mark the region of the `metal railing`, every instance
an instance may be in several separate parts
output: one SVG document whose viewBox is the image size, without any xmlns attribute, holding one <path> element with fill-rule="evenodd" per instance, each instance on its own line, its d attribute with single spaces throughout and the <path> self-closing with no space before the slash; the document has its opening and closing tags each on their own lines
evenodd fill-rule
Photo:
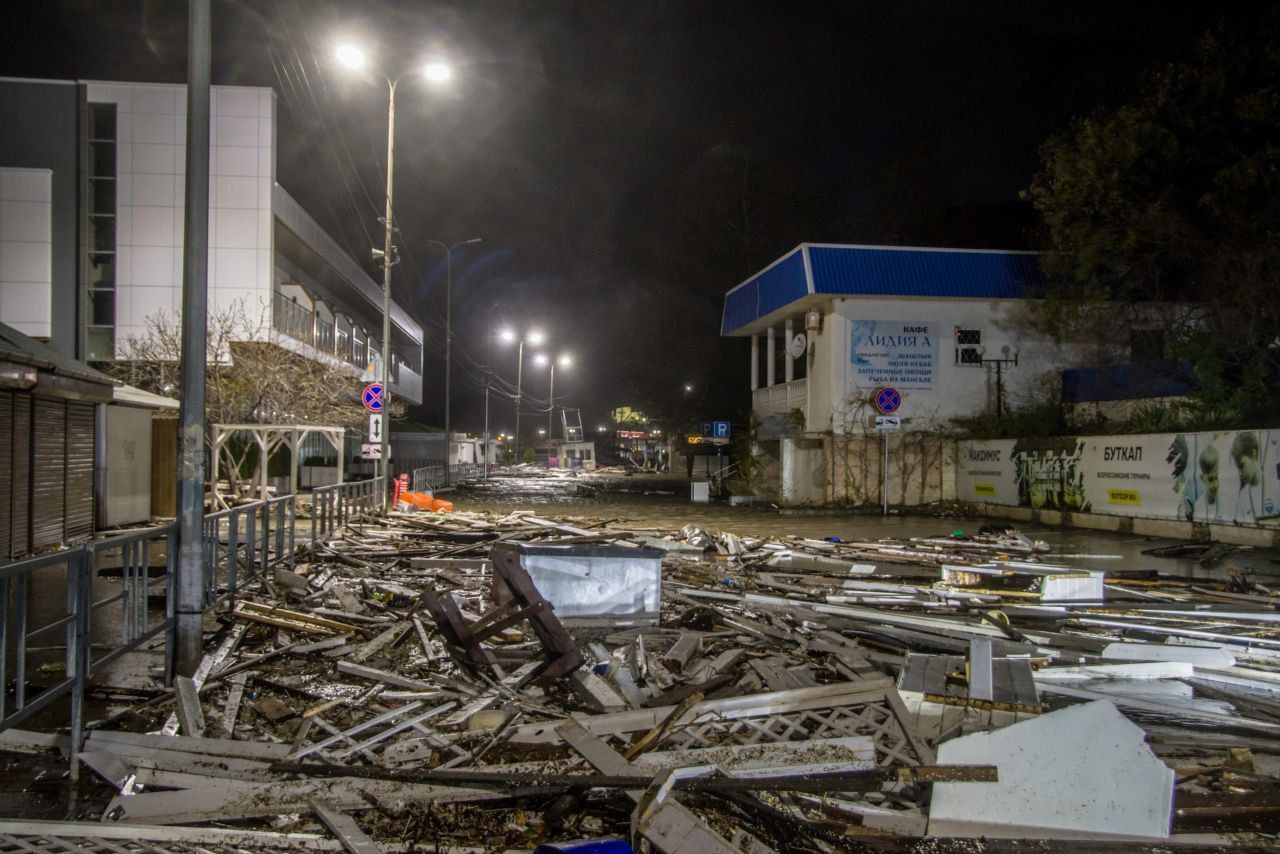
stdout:
<svg viewBox="0 0 1280 854">
<path fill-rule="evenodd" d="M 0 730 L 11 728 L 63 697 L 70 696 L 72 776 L 79 775 L 76 755 L 83 741 L 84 691 L 93 672 L 162 633 L 166 634 L 166 672 L 171 671 L 174 627 L 174 561 L 176 554 L 176 523 L 164 526 L 131 532 L 56 553 L 25 559 L 0 567 L 0 686 L 7 686 L 9 661 L 14 665 L 12 704 L 5 690 L 0 690 Z M 119 589 L 98 598 L 94 591 L 95 571 L 118 554 L 121 576 Z M 119 607 L 119 634 L 110 640 L 103 631 L 95 651 L 93 633 L 96 620 L 116 619 L 103 612 L 114 605 Z M 54 607 L 47 596 L 31 598 L 32 584 L 39 574 L 40 584 L 65 588 L 65 603 Z M 164 587 L 164 618 L 154 622 L 148 607 L 149 596 L 156 587 Z M 28 680 L 34 663 L 36 672 L 61 675 L 29 696 Z M 31 656 L 61 649 L 65 657 L 61 668 L 51 661 L 39 666 Z M 163 559 L 164 574 L 152 580 L 153 558 Z M 153 550 L 163 544 L 163 556 Z"/>
<path fill-rule="evenodd" d="M 311 310 L 295 302 L 278 291 L 274 291 L 272 318 L 274 329 L 306 344 L 313 344 L 313 314 Z"/>
<path fill-rule="evenodd" d="M 415 468 L 412 472 L 412 487 L 414 491 L 430 491 L 446 484 L 446 468 L 442 463 L 425 467 Z M 467 463 L 449 466 L 447 483 L 455 484 L 480 477 L 484 472 L 484 465 L 475 463 Z"/>
<path fill-rule="evenodd" d="M 95 671 L 159 635 L 165 634 L 165 672 L 172 673 L 175 628 L 174 597 L 177 524 L 172 523 L 113 536 L 52 554 L 28 558 L 0 566 L 0 731 L 13 727 L 69 694 L 73 778 L 79 773 L 76 755 L 83 742 L 85 688 Z M 287 495 L 206 515 L 204 524 L 205 560 L 203 568 L 206 607 L 235 594 L 240 567 L 264 571 L 277 562 L 293 560 L 296 543 L 295 496 Z M 120 568 L 119 588 L 101 596 L 94 592 L 97 570 Z M 65 589 L 65 602 L 59 606 L 45 596 L 31 596 L 36 581 L 41 589 Z M 31 695 L 30 674 L 58 675 Z M 163 592 L 163 618 L 150 609 L 150 598 Z M 36 657 L 52 652 L 63 652 L 65 660 L 39 662 Z M 12 695 L 7 692 L 10 663 L 14 667 Z M 153 578 L 150 571 L 162 567 L 164 573 Z"/>
<path fill-rule="evenodd" d="M 382 496 L 385 489 L 383 477 L 379 476 L 371 479 L 316 488 L 312 491 L 311 526 L 310 547 L 314 550 L 317 539 L 346 526 L 355 517 L 381 509 Z"/>
<path fill-rule="evenodd" d="M 292 566 L 296 547 L 296 503 L 294 495 L 286 495 L 230 508 L 205 515 L 203 528 L 205 556 L 204 590 L 206 608 L 225 598 L 234 600 L 238 586 L 241 566 L 253 573 L 265 573 L 272 564 L 287 560 Z"/>
</svg>

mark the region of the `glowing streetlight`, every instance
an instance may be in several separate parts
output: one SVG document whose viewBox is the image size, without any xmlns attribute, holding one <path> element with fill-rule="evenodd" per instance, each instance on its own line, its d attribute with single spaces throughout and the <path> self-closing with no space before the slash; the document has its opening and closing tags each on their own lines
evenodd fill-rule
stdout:
<svg viewBox="0 0 1280 854">
<path fill-rule="evenodd" d="M 389 367 L 392 356 L 391 337 L 391 271 L 395 254 L 393 243 L 393 199 L 395 100 L 397 86 L 403 74 L 392 78 L 383 74 L 388 87 L 388 108 L 386 194 L 384 245 L 381 254 L 384 276 L 382 354 L 379 380 L 383 390 L 383 411 L 388 410 L 391 400 L 389 377 Z M 379 459 L 379 468 L 382 479 L 382 508 L 384 513 L 388 510 L 389 496 L 389 428 L 382 431 L 381 453 Z M 354 43 L 345 43 L 338 46 L 335 52 L 337 60 L 348 69 L 361 69 L 366 63 L 366 53 Z M 438 62 L 434 62 L 422 69 L 423 75 L 434 84 L 449 79 L 448 67 Z M 446 450 L 449 439 L 446 435 Z M 376 258 L 378 250 L 374 250 Z"/>
<path fill-rule="evenodd" d="M 363 67 L 366 62 L 366 56 L 363 50 L 352 44 L 343 44 L 338 46 L 335 52 L 336 58 L 346 67 L 352 69 L 358 69 Z"/>
</svg>

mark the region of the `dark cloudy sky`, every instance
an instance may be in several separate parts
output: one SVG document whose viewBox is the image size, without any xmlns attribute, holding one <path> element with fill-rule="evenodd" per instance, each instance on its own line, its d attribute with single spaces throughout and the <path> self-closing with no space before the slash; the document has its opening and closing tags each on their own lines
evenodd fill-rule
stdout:
<svg viewBox="0 0 1280 854">
<path fill-rule="evenodd" d="M 432 54 L 452 59 L 458 79 L 445 93 L 406 83 L 398 98 L 396 189 L 403 261 L 394 287 L 428 330 L 427 397 L 419 417 L 441 423 L 443 262 L 428 238 L 449 242 L 482 236 L 482 250 L 455 254 L 455 426 L 479 431 L 481 398 L 473 379 L 488 360 L 487 332 L 503 322 L 538 324 L 578 359 L 574 368 L 557 373 L 557 393 L 582 408 L 589 428 L 612 406 L 642 402 L 679 411 L 685 381 L 699 388 L 686 413 L 696 418 L 732 416 L 747 406 L 748 365 L 743 344 L 717 339 L 720 297 L 736 283 L 801 240 L 874 240 L 874 191 L 903 180 L 896 216 L 930 218 L 948 209 L 967 219 L 964 239 L 982 245 L 1025 241 L 1007 223 L 1025 218 L 1014 203 L 1034 172 L 1039 143 L 1091 108 L 1130 97 L 1141 69 L 1187 56 L 1197 36 L 1223 17 L 1253 14 L 1248 6 L 1154 2 L 712 2 L 708 0 L 478 0 L 454 2 L 423 0 L 214 0 L 214 83 L 274 86 L 279 95 L 279 179 L 376 278 L 367 247 L 379 244 L 385 161 L 386 84 L 347 77 L 330 58 L 337 39 L 364 40 L 379 67 L 394 75 Z M 0 75 L 181 82 L 185 74 L 185 4 L 168 0 L 9 0 L 0 12 Z M 498 370 L 514 380 L 514 354 L 495 352 Z M 510 406 L 495 406 L 494 430 L 511 427 Z M 546 395 L 544 374 L 525 383 L 533 394 Z"/>
</svg>

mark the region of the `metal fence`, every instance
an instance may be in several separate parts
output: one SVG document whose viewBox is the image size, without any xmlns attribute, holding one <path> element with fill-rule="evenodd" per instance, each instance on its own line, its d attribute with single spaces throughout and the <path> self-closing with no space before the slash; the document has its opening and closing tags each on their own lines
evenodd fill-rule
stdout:
<svg viewBox="0 0 1280 854">
<path fill-rule="evenodd" d="M 173 562 L 176 555 L 176 523 L 135 531 L 55 553 L 29 558 L 0 567 L 0 686 L 8 686 L 10 664 L 13 669 L 12 703 L 4 690 L 0 690 L 0 730 L 12 728 L 59 699 L 71 695 L 70 722 L 73 776 L 79 772 L 74 754 L 83 741 L 83 709 L 86 686 L 94 671 L 164 632 L 166 636 L 166 670 L 171 669 L 174 631 Z M 94 591 L 95 570 L 113 568 L 118 554 L 121 579 L 119 589 L 99 597 Z M 153 622 L 147 601 L 154 588 L 164 589 L 164 617 Z M 61 605 L 43 596 L 32 597 L 33 581 L 42 588 L 64 586 L 66 599 Z M 118 622 L 118 631 L 99 631 L 98 646 L 93 645 L 94 622 Z M 63 652 L 61 665 L 55 660 L 38 661 L 50 652 Z M 166 572 L 153 580 L 149 571 L 162 565 Z M 28 683 L 33 672 L 38 674 L 36 682 Z M 119 615 L 106 611 L 116 605 Z"/>
<path fill-rule="evenodd" d="M 203 532 L 205 547 L 205 606 L 210 607 L 225 598 L 234 600 L 241 567 L 252 573 L 265 572 L 274 563 L 287 560 L 292 565 L 296 542 L 296 502 L 293 494 L 234 507 L 204 516 Z"/>
<path fill-rule="evenodd" d="M 382 497 L 385 491 L 384 480 L 381 476 L 370 479 L 315 488 L 312 492 L 311 527 L 311 546 L 313 550 L 318 539 L 347 525 L 354 517 L 381 509 Z"/>
<path fill-rule="evenodd" d="M 414 491 L 431 491 L 448 483 L 458 483 L 480 477 L 484 472 L 484 466 L 480 464 L 459 464 L 448 467 L 448 477 L 446 481 L 446 467 L 442 463 L 413 469 L 412 476 L 412 487 Z"/>
<path fill-rule="evenodd" d="M 13 727 L 69 694 L 72 774 L 79 775 L 75 755 L 82 743 L 85 689 L 96 670 L 160 635 L 165 634 L 165 672 L 172 673 L 174 642 L 174 597 L 177 524 L 173 523 L 105 538 L 52 554 L 33 557 L 0 566 L 0 731 Z M 203 583 L 206 607 L 235 596 L 240 570 L 265 571 L 276 562 L 292 562 L 296 544 L 295 496 L 289 495 L 205 515 Z M 95 578 L 101 571 L 120 572 L 120 586 L 101 596 L 95 592 Z M 64 603 L 32 592 L 65 588 Z M 164 601 L 153 610 L 149 607 L 153 596 Z M 4 688 L 12 682 L 11 696 Z"/>
</svg>

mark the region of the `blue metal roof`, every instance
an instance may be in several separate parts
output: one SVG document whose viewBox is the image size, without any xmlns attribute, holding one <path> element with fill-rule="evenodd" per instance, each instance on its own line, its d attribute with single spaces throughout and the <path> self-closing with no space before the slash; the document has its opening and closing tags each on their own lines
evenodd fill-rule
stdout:
<svg viewBox="0 0 1280 854">
<path fill-rule="evenodd" d="M 1044 280 L 1036 253 L 995 251 L 803 244 L 726 295 L 721 330 L 726 336 L 775 311 L 810 295 L 851 296 L 986 298 L 1021 298 L 1041 292 Z"/>
<path fill-rule="evenodd" d="M 752 321 L 792 302 L 801 299 L 810 293 L 804 262 L 802 247 L 798 247 L 754 277 L 726 295 L 722 324 L 722 334 L 744 326 Z"/>
</svg>

